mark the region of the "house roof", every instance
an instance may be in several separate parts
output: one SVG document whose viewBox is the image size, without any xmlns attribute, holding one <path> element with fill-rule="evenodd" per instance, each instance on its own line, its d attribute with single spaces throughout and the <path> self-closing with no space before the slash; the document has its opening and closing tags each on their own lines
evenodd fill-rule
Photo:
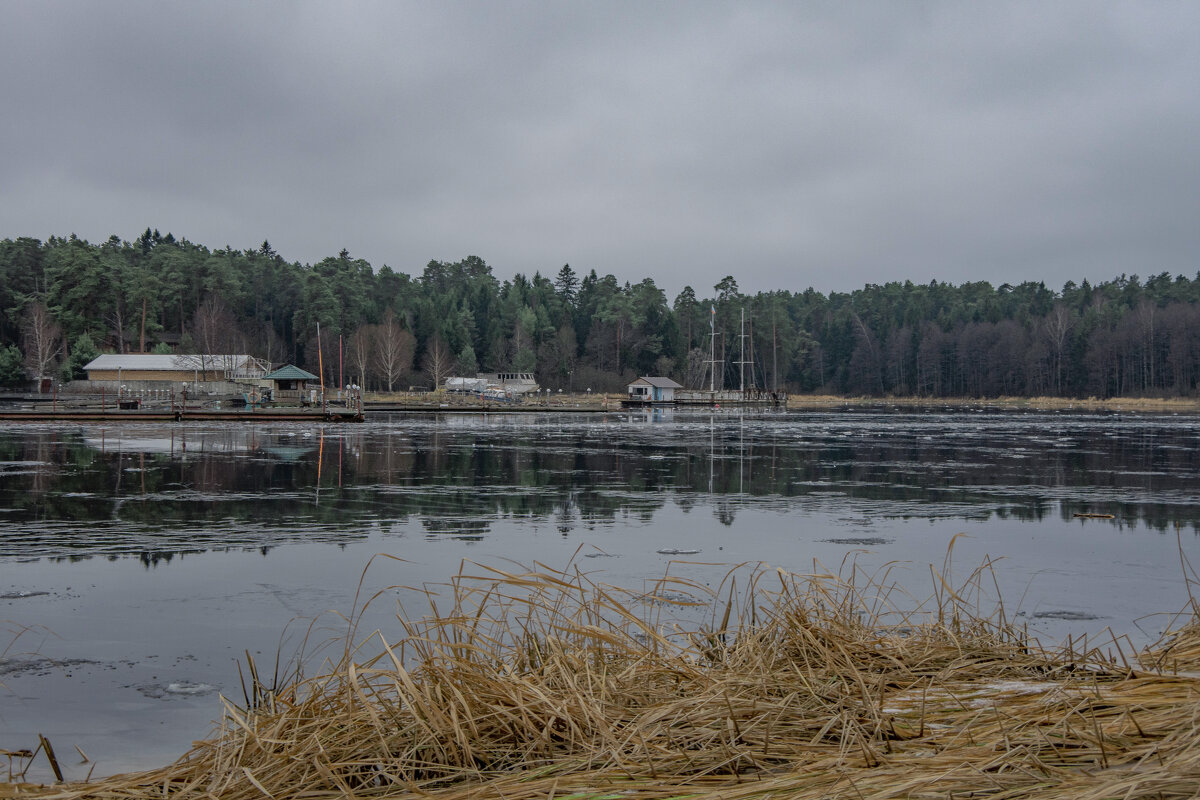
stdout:
<svg viewBox="0 0 1200 800">
<path fill-rule="evenodd" d="M 630 385 L 644 383 L 656 388 L 664 388 L 679 389 L 683 386 L 669 378 L 660 376 L 641 376 Z"/>
<path fill-rule="evenodd" d="M 85 370 L 183 371 L 196 370 L 239 369 L 254 361 L 250 355 L 173 354 L 102 354 L 87 364 Z"/>
<path fill-rule="evenodd" d="M 288 364 L 264 376 L 264 380 L 318 380 L 318 376 L 314 375 L 295 366 Z"/>
</svg>

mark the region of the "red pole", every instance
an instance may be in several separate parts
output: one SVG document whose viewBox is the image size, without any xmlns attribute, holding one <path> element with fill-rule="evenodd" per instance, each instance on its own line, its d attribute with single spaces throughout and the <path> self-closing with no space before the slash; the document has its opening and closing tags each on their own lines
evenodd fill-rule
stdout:
<svg viewBox="0 0 1200 800">
<path fill-rule="evenodd" d="M 324 391 L 323 355 L 321 345 L 320 327 L 318 322 L 316 325 L 319 364 L 320 386 L 322 401 L 322 411 L 324 412 L 325 408 Z"/>
<path fill-rule="evenodd" d="M 340 390 L 344 388 L 343 363 L 343 336 L 339 333 L 339 380 L 338 385 Z"/>
</svg>

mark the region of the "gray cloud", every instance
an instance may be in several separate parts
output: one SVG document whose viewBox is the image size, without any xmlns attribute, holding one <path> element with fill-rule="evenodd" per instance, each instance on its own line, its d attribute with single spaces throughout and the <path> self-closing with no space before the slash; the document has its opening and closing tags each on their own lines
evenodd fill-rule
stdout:
<svg viewBox="0 0 1200 800">
<path fill-rule="evenodd" d="M 1200 245 L 1200 98 L 1193 84 L 1200 71 L 1200 6 L 1189 3 L 591 3 L 47 3 L 30 0 L 0 7 L 0 88 L 7 103 L 0 138 L 6 166 L 0 179 L 0 236 L 134 237 L 148 225 L 213 246 L 253 247 L 266 238 L 287 258 L 311 262 L 344 248 L 374 263 L 417 274 L 428 260 L 480 255 L 501 275 L 556 271 L 564 262 L 635 281 L 650 275 L 672 295 L 687 282 L 703 294 L 728 273 L 747 289 L 840 290 L 891 280 L 1063 281 L 1196 270 Z"/>
</svg>

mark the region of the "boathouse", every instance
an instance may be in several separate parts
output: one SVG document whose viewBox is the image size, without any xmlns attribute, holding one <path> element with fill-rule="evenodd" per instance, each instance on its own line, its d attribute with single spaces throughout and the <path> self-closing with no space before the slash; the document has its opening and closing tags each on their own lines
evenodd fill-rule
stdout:
<svg viewBox="0 0 1200 800">
<path fill-rule="evenodd" d="M 635 404 L 670 404 L 675 402 L 675 391 L 683 386 L 669 378 L 660 376 L 649 377 L 643 376 L 628 385 L 628 402 Z"/>
</svg>

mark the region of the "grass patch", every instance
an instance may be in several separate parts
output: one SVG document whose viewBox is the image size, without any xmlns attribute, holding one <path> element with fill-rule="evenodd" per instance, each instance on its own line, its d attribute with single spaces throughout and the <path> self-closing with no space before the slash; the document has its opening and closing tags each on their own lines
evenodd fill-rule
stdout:
<svg viewBox="0 0 1200 800">
<path fill-rule="evenodd" d="M 1200 629 L 1195 619 L 1141 654 L 1078 644 L 1045 650 L 1007 620 L 1002 604 L 986 602 L 989 571 L 985 566 L 957 585 L 933 569 L 931 596 L 919 603 L 886 580 L 886 570 L 873 577 L 793 574 L 761 568 L 734 572 L 716 593 L 682 579 L 665 579 L 649 593 L 624 591 L 594 582 L 580 571 L 514 571 L 470 566 L 446 585 L 429 590 L 426 613 L 398 616 L 395 640 L 381 630 L 364 637 L 318 676 L 250 688 L 241 706 L 229 702 L 220 728 L 177 762 L 161 769 L 72 785 L 0 784 L 0 798 L 320 798 L 347 797 L 650 799 L 683 798 L 1194 797 L 1200 784 Z M 706 607 L 703 625 L 672 622 Z"/>
</svg>

